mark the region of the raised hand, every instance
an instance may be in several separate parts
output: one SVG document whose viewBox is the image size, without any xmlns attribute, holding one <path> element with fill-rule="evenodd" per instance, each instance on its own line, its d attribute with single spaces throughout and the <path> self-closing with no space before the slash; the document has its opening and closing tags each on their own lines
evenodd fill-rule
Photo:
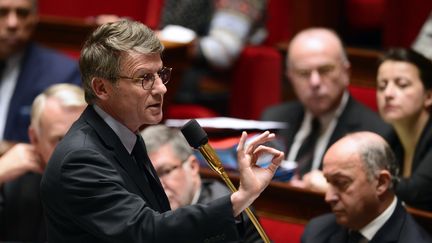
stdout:
<svg viewBox="0 0 432 243">
<path fill-rule="evenodd" d="M 234 214 L 236 216 L 253 202 L 268 185 L 272 179 L 277 169 L 284 157 L 284 153 L 276 149 L 261 145 L 275 138 L 274 134 L 267 131 L 252 139 L 250 142 L 246 143 L 247 133 L 243 132 L 237 149 L 237 153 L 240 176 L 240 184 L 238 192 L 233 193 L 231 199 L 233 203 Z M 264 153 L 272 155 L 273 157 L 269 166 L 265 168 L 260 167 L 256 165 L 258 157 Z"/>
</svg>

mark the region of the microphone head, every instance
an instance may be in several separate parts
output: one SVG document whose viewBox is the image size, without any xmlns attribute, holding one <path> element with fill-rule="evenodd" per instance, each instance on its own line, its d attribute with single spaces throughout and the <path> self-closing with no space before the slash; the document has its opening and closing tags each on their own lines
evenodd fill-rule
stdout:
<svg viewBox="0 0 432 243">
<path fill-rule="evenodd" d="M 208 143 L 208 137 L 206 133 L 195 119 L 192 119 L 186 123 L 181 129 L 181 131 L 183 135 L 186 139 L 191 147 L 198 149 L 200 146 Z"/>
</svg>

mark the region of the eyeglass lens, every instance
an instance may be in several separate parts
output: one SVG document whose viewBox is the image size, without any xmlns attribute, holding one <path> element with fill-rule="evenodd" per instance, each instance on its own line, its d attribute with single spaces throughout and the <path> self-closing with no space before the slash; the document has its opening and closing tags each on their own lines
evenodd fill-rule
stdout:
<svg viewBox="0 0 432 243">
<path fill-rule="evenodd" d="M 143 76 L 142 85 L 142 87 L 145 89 L 151 89 L 156 79 L 155 75 L 152 73 L 148 73 Z M 157 74 L 160 78 L 162 80 L 163 84 L 167 84 L 168 83 L 170 79 L 171 73 L 172 68 L 164 67 L 162 69 L 157 72 Z"/>
</svg>

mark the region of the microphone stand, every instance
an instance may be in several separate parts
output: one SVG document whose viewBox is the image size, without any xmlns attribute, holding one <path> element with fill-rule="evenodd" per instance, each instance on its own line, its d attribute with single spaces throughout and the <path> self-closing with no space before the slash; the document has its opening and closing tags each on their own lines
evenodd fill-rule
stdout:
<svg viewBox="0 0 432 243">
<path fill-rule="evenodd" d="M 229 178 L 227 173 L 225 171 L 217 155 L 211 146 L 207 143 L 198 147 L 199 150 L 203 156 L 206 160 L 208 164 L 224 181 L 228 187 L 232 192 L 236 192 L 237 190 Z M 252 212 L 249 207 L 245 209 L 245 211 L 248 216 L 257 230 L 261 237 L 265 243 L 270 243 L 270 240 L 266 234 L 264 230 L 255 216 Z"/>
</svg>

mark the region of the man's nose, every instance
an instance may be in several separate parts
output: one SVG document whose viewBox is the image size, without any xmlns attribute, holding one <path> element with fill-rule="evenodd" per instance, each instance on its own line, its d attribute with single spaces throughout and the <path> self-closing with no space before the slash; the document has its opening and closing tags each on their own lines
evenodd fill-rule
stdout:
<svg viewBox="0 0 432 243">
<path fill-rule="evenodd" d="M 155 82 L 153 86 L 152 92 L 156 92 L 158 93 L 165 94 L 167 92 L 167 88 L 165 84 L 164 85 L 162 79 L 158 76 L 156 76 L 156 78 Z"/>
<path fill-rule="evenodd" d="M 325 201 L 328 203 L 334 202 L 338 200 L 338 196 L 336 192 L 332 186 L 330 185 L 327 190 L 325 194 Z"/>
<path fill-rule="evenodd" d="M 6 17 L 6 21 L 8 29 L 9 28 L 16 28 L 16 27 L 18 24 L 19 20 L 16 12 L 14 11 L 10 11 Z"/>
<path fill-rule="evenodd" d="M 321 77 L 320 73 L 316 70 L 312 70 L 309 78 L 309 81 L 312 87 L 315 87 L 320 85 L 321 81 Z"/>
</svg>

